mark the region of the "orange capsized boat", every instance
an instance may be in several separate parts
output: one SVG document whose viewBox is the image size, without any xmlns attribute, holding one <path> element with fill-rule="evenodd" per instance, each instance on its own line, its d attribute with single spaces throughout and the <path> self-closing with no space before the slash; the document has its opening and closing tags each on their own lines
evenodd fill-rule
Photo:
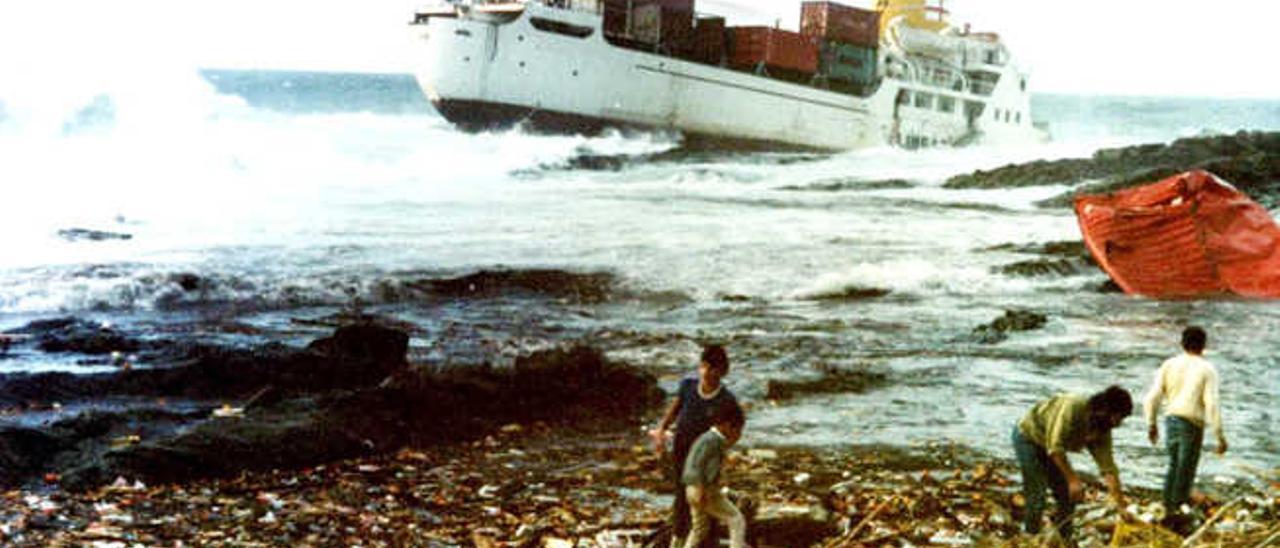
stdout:
<svg viewBox="0 0 1280 548">
<path fill-rule="evenodd" d="M 1097 262 L 1126 293 L 1155 297 L 1189 297 L 1233 294 L 1256 298 L 1280 298 L 1280 230 L 1266 209 L 1228 183 L 1201 169 L 1177 175 L 1154 183 L 1102 195 L 1083 195 L 1075 198 L 1075 210 L 1086 245 Z"/>
</svg>

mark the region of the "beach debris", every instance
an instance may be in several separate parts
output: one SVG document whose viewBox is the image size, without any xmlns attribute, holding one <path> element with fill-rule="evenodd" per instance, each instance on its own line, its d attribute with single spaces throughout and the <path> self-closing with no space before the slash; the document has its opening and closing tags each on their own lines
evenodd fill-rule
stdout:
<svg viewBox="0 0 1280 548">
<path fill-rule="evenodd" d="M 90 545 L 96 542 L 130 545 L 308 545 L 626 548 L 652 546 L 668 515 L 671 494 L 664 463 L 645 447 L 644 434 L 631 427 L 586 431 L 536 421 L 517 431 L 461 443 L 403 449 L 390 454 L 332 462 L 303 469 L 248 473 L 225 479 L 149 485 L 121 476 L 108 486 L 77 494 L 45 486 L 39 491 L 16 490 L 0 493 L 0 545 Z M 1040 546 L 1047 538 L 1022 536 L 1018 530 L 1020 483 L 1012 463 L 987 458 L 941 442 L 912 449 L 872 447 L 830 448 L 751 448 L 729 452 L 729 495 L 748 517 L 750 542 L 754 548 L 881 546 Z M 1225 504 L 1206 494 L 1196 508 L 1210 517 L 1199 524 L 1192 545 L 1266 546 L 1280 538 L 1280 475 L 1265 470 L 1256 481 L 1238 480 L 1232 487 L 1235 498 Z M 1125 545 L 1162 546 L 1173 539 L 1155 526 L 1158 493 L 1131 493 L 1134 503 L 1125 509 L 1111 508 L 1097 491 L 1076 512 L 1080 546 L 1105 546 L 1118 539 Z"/>
<path fill-rule="evenodd" d="M 142 438 L 138 435 L 134 434 L 132 435 L 119 436 L 114 438 L 113 437 L 109 445 L 114 448 L 118 448 L 125 447 L 139 443 Z"/>
<path fill-rule="evenodd" d="M 212 411 L 211 416 L 215 418 L 242 418 L 244 415 L 244 407 L 234 407 L 229 404 L 224 404 Z"/>
</svg>

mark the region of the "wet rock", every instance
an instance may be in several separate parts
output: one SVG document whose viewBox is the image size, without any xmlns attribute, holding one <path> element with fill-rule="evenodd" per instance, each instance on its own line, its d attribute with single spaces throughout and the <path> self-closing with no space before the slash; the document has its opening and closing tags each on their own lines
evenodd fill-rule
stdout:
<svg viewBox="0 0 1280 548">
<path fill-rule="evenodd" d="M 114 352 L 133 352 L 142 348 L 143 344 L 137 340 L 127 336 L 114 327 L 102 323 L 70 318 L 64 318 L 39 322 L 34 322 L 15 332 L 31 335 L 35 338 L 40 349 L 47 352 L 76 352 L 92 355 L 108 354 Z"/>
<path fill-rule="evenodd" d="M 1280 132 L 1242 132 L 1234 134 L 1179 139 L 1167 145 L 1153 144 L 1099 150 L 1090 158 L 1043 160 L 1017 165 L 1009 165 L 987 171 L 981 170 L 950 178 L 944 186 L 948 188 L 997 188 L 1073 184 L 1089 181 L 1105 181 L 1101 184 L 1079 189 L 1042 203 L 1049 207 L 1069 206 L 1076 192 L 1096 193 L 1144 182 L 1150 182 L 1172 174 L 1198 168 L 1206 169 L 1226 179 L 1269 209 L 1280 202 Z"/>
<path fill-rule="evenodd" d="M 766 399 L 782 400 L 789 399 L 799 396 L 839 393 L 861 393 L 873 387 L 882 385 L 886 382 L 887 378 L 884 374 L 864 371 L 832 371 L 818 378 L 810 379 L 772 379 L 767 382 L 766 389 Z"/>
<path fill-rule="evenodd" d="M 567 298 L 585 302 L 601 302 L 609 296 L 614 282 L 613 275 L 605 273 L 592 273 L 582 274 L 550 269 L 482 271 L 462 277 L 436 280 L 424 280 L 410 285 L 437 295 L 452 297 L 479 297 L 490 298 L 503 295 L 518 294 L 532 294 L 558 298 Z"/>
<path fill-rule="evenodd" d="M 653 377 L 626 366 L 608 363 L 599 351 L 585 347 L 543 351 L 520 357 L 513 368 L 451 368 L 443 372 L 404 368 L 404 340 L 379 328 L 358 326 L 339 329 L 335 334 L 312 345 L 318 349 L 274 357 L 272 366 L 292 370 L 288 376 L 273 375 L 271 388 L 258 391 L 242 413 L 206 414 L 171 432 L 149 431 L 133 442 L 107 448 L 104 432 L 77 430 L 62 441 L 47 439 L 48 433 L 31 432 L 13 436 L 13 474 L 5 482 L 39 473 L 30 463 L 52 460 L 68 489 L 86 489 L 123 475 L 150 483 L 232 475 L 248 470 L 293 469 L 356 456 L 386 453 L 406 445 L 427 446 L 480 438 L 511 423 L 541 421 L 607 421 L 628 419 L 659 403 L 663 396 Z M 179 369 L 193 375 L 214 375 L 215 383 L 245 384 L 228 378 L 232 370 L 202 370 L 198 364 Z M 324 379 L 310 382 L 308 391 L 300 391 L 290 382 L 302 382 L 301 376 Z M 165 388 L 180 391 L 182 383 L 166 379 Z M 329 370 L 314 369 L 327 362 Z"/>
<path fill-rule="evenodd" d="M 133 237 L 130 234 L 80 228 L 71 228 L 56 231 L 58 236 L 68 241 L 74 242 L 83 240 L 94 241 L 119 240 L 129 240 Z"/>
<path fill-rule="evenodd" d="M 240 399 L 269 385 L 288 394 L 359 388 L 375 385 L 392 373 L 405 367 L 406 334 L 394 329 L 370 325 L 340 327 L 333 336 L 313 343 L 314 349 L 299 350 L 278 344 L 269 344 L 247 349 L 199 344 L 175 344 L 162 342 L 138 343 L 113 331 L 104 337 L 98 328 L 88 328 L 88 335 L 78 338 L 51 338 L 55 349 L 69 348 L 83 352 L 96 349 L 129 351 L 143 347 L 149 350 L 148 358 L 160 365 L 151 368 L 82 375 L 66 373 L 18 374 L 8 375 L 0 386 L 0 404 L 29 401 L 69 401 L 117 396 L 175 396 L 194 399 Z M 76 334 L 85 329 L 76 320 L 70 329 Z M 64 340 L 77 341 L 73 344 L 63 344 Z"/>
<path fill-rule="evenodd" d="M 860 190 L 901 189 L 915 187 L 915 183 L 902 179 L 868 180 L 849 178 L 834 178 L 817 181 L 803 185 L 790 185 L 779 187 L 777 190 L 834 192 Z"/>
<path fill-rule="evenodd" d="M 990 252 L 1008 252 L 1041 255 L 1069 258 L 1085 258 L 1091 257 L 1083 241 L 1076 240 L 1027 244 L 1002 244 L 983 248 L 979 251 Z"/>
<path fill-rule="evenodd" d="M 883 288 L 856 286 L 847 286 L 834 291 L 819 293 L 810 297 L 811 300 L 824 301 L 857 301 L 880 298 L 892 294 L 891 290 Z"/>
<path fill-rule="evenodd" d="M 409 337 L 405 332 L 395 329 L 390 329 L 371 323 L 340 326 L 332 336 L 314 341 L 307 348 L 334 360 L 368 362 L 379 364 L 404 365 Z"/>
<path fill-rule="evenodd" d="M 976 327 L 970 334 L 970 340 L 980 344 L 995 344 L 1007 339 L 1009 331 L 1027 331 L 1041 328 L 1047 321 L 1047 316 L 1034 312 L 1022 310 L 1006 310 L 1005 315 L 988 324 Z"/>
<path fill-rule="evenodd" d="M 176 284 L 184 291 L 190 292 L 208 286 L 207 282 L 196 274 L 190 273 L 178 273 L 170 276 L 170 281 Z"/>
<path fill-rule="evenodd" d="M 1088 265 L 1082 262 L 1064 259 L 1034 259 L 1005 265 L 995 268 L 996 272 L 1006 275 L 1024 277 L 1034 277 L 1067 276 L 1087 272 Z"/>
<path fill-rule="evenodd" d="M 113 440 L 129 436 L 144 438 L 171 433 L 178 425 L 188 422 L 201 411 L 188 412 L 153 409 L 131 409 L 119 411 L 88 411 L 61 418 L 53 417 L 48 425 L 39 428 L 17 424 L 0 424 L 0 485 L 16 485 L 22 483 L 33 483 L 47 472 L 97 461 L 110 449 Z"/>
</svg>

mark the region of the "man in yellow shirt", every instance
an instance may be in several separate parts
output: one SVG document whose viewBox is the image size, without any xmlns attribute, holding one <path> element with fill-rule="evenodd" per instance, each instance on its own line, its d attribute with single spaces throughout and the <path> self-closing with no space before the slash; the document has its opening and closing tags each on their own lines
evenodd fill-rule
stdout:
<svg viewBox="0 0 1280 548">
<path fill-rule="evenodd" d="M 1215 366 L 1203 357 L 1207 336 L 1202 327 L 1190 326 L 1183 330 L 1181 344 L 1184 352 L 1163 362 L 1155 375 L 1153 383 L 1144 400 L 1144 413 L 1148 427 L 1148 436 L 1153 446 L 1160 439 L 1156 418 L 1159 408 L 1164 407 L 1166 430 L 1166 445 L 1170 460 L 1163 487 L 1163 500 L 1170 525 L 1181 530 L 1181 507 L 1189 500 L 1203 443 L 1204 432 L 1206 425 L 1214 430 L 1217 440 L 1217 453 L 1224 454 L 1228 446 L 1222 429 L 1219 399 L 1219 378 Z"/>
<path fill-rule="evenodd" d="M 1023 492 L 1025 499 L 1024 532 L 1035 535 L 1040 531 L 1042 514 L 1045 507 L 1045 489 L 1052 490 L 1057 506 L 1053 521 L 1062 538 L 1069 540 L 1073 534 L 1072 517 L 1075 503 L 1083 498 L 1083 485 L 1067 458 L 1067 453 L 1087 449 L 1097 465 L 1117 506 L 1123 505 L 1124 499 L 1116 465 L 1113 458 L 1111 431 L 1134 411 L 1131 395 L 1123 388 L 1114 385 L 1091 396 L 1063 393 L 1037 403 L 1013 429 L 1012 440 L 1023 478 Z"/>
</svg>

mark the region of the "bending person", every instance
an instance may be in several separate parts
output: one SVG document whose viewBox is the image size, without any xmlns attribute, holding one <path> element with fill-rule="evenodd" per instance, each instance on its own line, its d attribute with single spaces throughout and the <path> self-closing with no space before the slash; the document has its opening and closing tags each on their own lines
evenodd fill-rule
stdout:
<svg viewBox="0 0 1280 548">
<path fill-rule="evenodd" d="M 1083 499 L 1083 487 L 1066 454 L 1088 449 L 1105 481 L 1111 496 L 1118 506 L 1123 505 L 1124 499 L 1118 472 L 1113 456 L 1111 431 L 1133 412 L 1132 398 L 1125 389 L 1114 385 L 1092 396 L 1063 393 L 1037 403 L 1012 430 L 1012 443 L 1022 472 L 1025 501 L 1024 531 L 1029 534 L 1039 534 L 1045 503 L 1045 489 L 1052 491 L 1057 507 L 1052 520 L 1063 539 L 1070 539 L 1073 533 L 1072 519 L 1075 503 Z"/>
</svg>

